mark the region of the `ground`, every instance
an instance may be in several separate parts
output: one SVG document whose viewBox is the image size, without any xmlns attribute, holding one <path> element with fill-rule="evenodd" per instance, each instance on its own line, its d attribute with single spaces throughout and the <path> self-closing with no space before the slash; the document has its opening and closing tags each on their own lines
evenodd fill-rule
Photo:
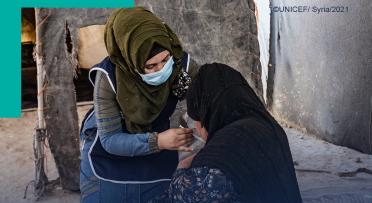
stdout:
<svg viewBox="0 0 372 203">
<path fill-rule="evenodd" d="M 372 202 L 372 155 L 364 154 L 348 148 L 334 145 L 318 139 L 312 136 L 294 129 L 289 128 L 285 128 L 287 133 L 296 169 L 297 176 L 302 196 L 305 202 L 314 203 L 319 202 L 348 202 Z M 33 202 L 31 186 L 25 199 L 23 198 L 26 186 L 34 178 L 34 168 L 32 144 L 34 129 L 37 120 L 36 111 L 28 111 L 22 113 L 22 118 L 18 119 L 0 119 L 0 137 L 3 139 L 0 143 L 0 152 L 2 155 L 0 158 L 0 203 L 12 203 Z M 79 194 L 64 191 L 59 187 L 52 193 L 47 195 L 38 202 L 43 202 L 60 203 L 64 202 L 68 203 L 79 202 Z M 50 181 L 58 177 L 51 154 L 48 150 L 47 155 L 47 174 Z M 91 105 L 85 105 L 78 108 L 80 121 Z"/>
</svg>

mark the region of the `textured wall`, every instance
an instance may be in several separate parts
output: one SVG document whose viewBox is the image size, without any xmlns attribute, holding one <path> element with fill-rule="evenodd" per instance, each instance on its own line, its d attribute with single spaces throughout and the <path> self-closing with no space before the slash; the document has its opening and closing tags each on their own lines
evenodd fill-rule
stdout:
<svg viewBox="0 0 372 203">
<path fill-rule="evenodd" d="M 323 13 L 317 14 L 312 12 L 304 13 L 273 13 L 271 21 L 271 57 L 274 69 L 271 69 L 269 84 L 271 91 L 273 112 L 279 117 L 287 121 L 304 128 L 324 139 L 337 144 L 347 146 L 365 152 L 372 153 L 371 123 L 372 109 L 372 12 L 372 1 L 368 0 L 351 1 L 345 0 L 302 0 L 301 5 L 324 7 L 333 6 L 348 6 L 348 12 L 340 13 Z M 272 6 L 282 6 L 297 5 L 296 1 L 288 0 L 273 0 Z"/>
<path fill-rule="evenodd" d="M 192 58 L 199 64 L 218 62 L 225 63 L 239 70 L 247 79 L 258 95 L 262 96 L 261 68 L 259 58 L 259 47 L 257 37 L 257 28 L 254 10 L 255 8 L 253 0 L 244 1 L 242 0 L 229 1 L 225 0 L 209 0 L 197 1 L 175 0 L 137 0 L 136 4 L 147 8 L 151 10 L 169 25 L 178 35 L 183 44 L 184 48 L 190 53 Z"/>
</svg>

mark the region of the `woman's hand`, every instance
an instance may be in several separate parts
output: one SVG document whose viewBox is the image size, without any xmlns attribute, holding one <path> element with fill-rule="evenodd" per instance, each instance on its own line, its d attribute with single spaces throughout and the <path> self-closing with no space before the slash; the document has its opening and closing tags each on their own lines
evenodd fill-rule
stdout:
<svg viewBox="0 0 372 203">
<path fill-rule="evenodd" d="M 193 133 L 192 129 L 184 128 L 172 128 L 174 129 L 169 129 L 163 132 L 158 134 L 158 143 L 159 149 L 175 150 L 184 151 L 192 151 L 192 149 L 186 146 L 192 143 L 193 139 L 194 139 L 192 133 Z"/>
</svg>

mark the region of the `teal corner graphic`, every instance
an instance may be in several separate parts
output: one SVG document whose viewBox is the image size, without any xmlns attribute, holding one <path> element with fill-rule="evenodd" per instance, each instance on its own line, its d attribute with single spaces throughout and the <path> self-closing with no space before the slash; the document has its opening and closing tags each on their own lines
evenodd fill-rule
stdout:
<svg viewBox="0 0 372 203">
<path fill-rule="evenodd" d="M 2 10 L 0 14 L 3 20 L 3 28 L 1 35 L 3 45 L 1 49 L 2 67 L 2 72 L 0 82 L 1 99 L 0 100 L 0 118 L 19 118 L 21 115 L 21 27 L 22 29 L 21 20 L 21 12 L 22 8 L 111 8 L 134 7 L 134 0 L 82 0 L 78 1 L 66 0 L 25 0 L 23 1 L 17 1 L 14 3 L 3 3 Z"/>
</svg>

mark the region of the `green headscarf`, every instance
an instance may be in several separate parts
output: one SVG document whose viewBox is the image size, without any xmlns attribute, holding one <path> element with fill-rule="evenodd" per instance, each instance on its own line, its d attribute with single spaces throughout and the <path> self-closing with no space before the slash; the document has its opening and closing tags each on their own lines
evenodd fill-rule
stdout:
<svg viewBox="0 0 372 203">
<path fill-rule="evenodd" d="M 179 40 L 174 32 L 164 23 L 151 12 L 141 7 L 126 9 L 120 9 L 113 12 L 109 18 L 105 28 L 105 43 L 110 59 L 116 66 L 116 72 L 117 100 L 120 107 L 125 118 L 125 123 L 128 131 L 133 133 L 148 132 L 152 130 L 151 124 L 159 115 L 165 106 L 173 83 L 181 69 L 180 64 L 183 55 L 183 51 Z M 136 71 L 144 73 L 144 65 L 154 44 L 157 44 L 166 49 L 170 52 L 174 59 L 175 63 L 172 74 L 166 82 L 158 86 L 152 86 L 144 83 Z"/>
</svg>

